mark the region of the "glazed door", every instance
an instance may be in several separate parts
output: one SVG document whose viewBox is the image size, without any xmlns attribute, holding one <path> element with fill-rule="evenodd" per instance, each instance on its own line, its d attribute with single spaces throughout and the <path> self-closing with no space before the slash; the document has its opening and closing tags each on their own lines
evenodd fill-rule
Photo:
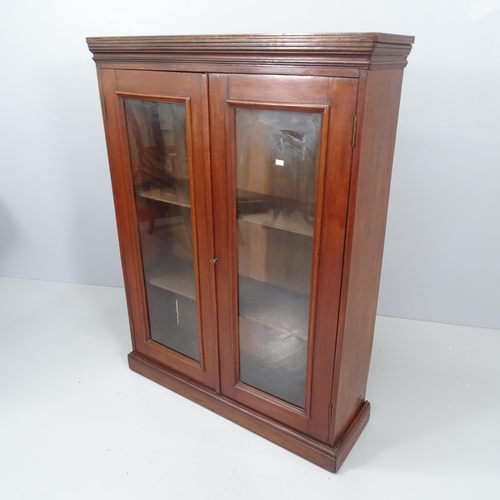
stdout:
<svg viewBox="0 0 500 500">
<path fill-rule="evenodd" d="M 357 87 L 357 80 L 290 76 L 213 75 L 210 82 L 214 197 L 217 201 L 215 208 L 218 306 L 222 392 L 227 396 L 283 423 L 323 441 L 327 439 L 337 325 L 351 157 L 352 126 L 354 121 Z"/>
<path fill-rule="evenodd" d="M 134 335 L 135 350 L 212 388 L 217 389 L 217 358 L 215 324 L 215 290 L 213 264 L 213 248 L 208 145 L 205 140 L 208 121 L 207 75 L 143 71 L 104 71 L 101 83 L 104 89 L 108 136 L 113 138 L 109 145 L 121 246 L 127 250 L 122 252 L 127 291 Z"/>
</svg>

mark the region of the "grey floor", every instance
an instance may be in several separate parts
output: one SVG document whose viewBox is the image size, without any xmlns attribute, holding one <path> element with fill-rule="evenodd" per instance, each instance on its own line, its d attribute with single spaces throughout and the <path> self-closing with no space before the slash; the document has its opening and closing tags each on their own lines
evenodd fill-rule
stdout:
<svg viewBox="0 0 500 500">
<path fill-rule="evenodd" d="M 378 317 L 368 392 L 373 417 L 337 476 L 319 468 L 130 371 L 125 358 L 131 348 L 123 289 L 0 278 L 0 499 L 124 499 L 314 499 L 499 499 L 500 491 L 500 331 Z"/>
</svg>

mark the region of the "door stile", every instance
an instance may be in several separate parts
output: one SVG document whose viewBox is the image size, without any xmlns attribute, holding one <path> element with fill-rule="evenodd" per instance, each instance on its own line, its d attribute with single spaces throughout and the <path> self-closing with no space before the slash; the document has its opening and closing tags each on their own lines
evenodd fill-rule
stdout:
<svg viewBox="0 0 500 500">
<path fill-rule="evenodd" d="M 352 156 L 351 133 L 356 109 L 358 86 L 358 80 L 346 78 L 329 78 L 328 95 L 331 110 L 329 119 L 328 144 L 324 177 L 324 186 L 321 234 L 318 234 L 318 270 L 316 288 L 316 334 L 314 338 L 314 360 L 313 364 L 311 397 L 312 403 L 312 417 L 308 423 L 307 434 L 326 442 L 328 435 L 328 418 L 330 414 L 331 395 L 339 313 L 345 238 L 345 225 L 347 218 L 347 209 Z"/>
<path fill-rule="evenodd" d="M 133 226 L 130 222 L 134 217 L 134 211 L 128 200 L 134 196 L 126 177 L 126 172 L 121 166 L 124 161 L 119 125 L 117 98 L 115 94 L 116 88 L 116 73 L 114 69 L 99 69 L 98 76 L 103 111 L 106 140 L 110 168 L 110 172 L 117 223 L 121 261 L 127 293 L 126 295 L 132 339 L 133 349 L 136 350 L 137 341 L 136 337 L 147 329 L 149 324 L 143 322 L 147 314 L 140 288 L 137 284 L 141 283 L 142 275 L 140 268 L 138 255 L 140 251 L 137 238 L 133 235 Z"/>
<path fill-rule="evenodd" d="M 218 260 L 214 266 L 215 270 L 217 298 L 217 318 L 218 326 L 220 390 L 227 397 L 234 398 L 234 366 L 232 362 L 234 355 L 234 340 L 231 333 L 234 329 L 233 309 L 234 295 L 231 276 L 232 262 L 230 247 L 229 193 L 227 173 L 227 133 L 226 128 L 227 124 L 225 102 L 228 97 L 228 76 L 221 74 L 209 74 L 210 141 L 211 151 L 211 169 L 214 229 L 215 256 Z"/>
</svg>

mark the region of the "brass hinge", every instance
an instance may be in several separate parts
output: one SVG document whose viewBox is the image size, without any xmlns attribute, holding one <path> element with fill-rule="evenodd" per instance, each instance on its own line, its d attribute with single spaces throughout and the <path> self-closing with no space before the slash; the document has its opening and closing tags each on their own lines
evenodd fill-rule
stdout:
<svg viewBox="0 0 500 500">
<path fill-rule="evenodd" d="M 329 405 L 328 414 L 328 423 L 332 422 L 331 421 L 332 415 L 332 404 Z"/>
<path fill-rule="evenodd" d="M 357 123 L 358 119 L 357 114 L 354 118 L 353 126 L 352 139 L 352 147 L 353 149 L 356 145 L 357 129 Z"/>
</svg>

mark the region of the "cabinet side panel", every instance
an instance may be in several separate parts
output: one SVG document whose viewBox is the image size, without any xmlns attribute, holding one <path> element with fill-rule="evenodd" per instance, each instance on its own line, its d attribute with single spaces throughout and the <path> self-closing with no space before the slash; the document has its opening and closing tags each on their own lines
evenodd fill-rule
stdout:
<svg viewBox="0 0 500 500">
<path fill-rule="evenodd" d="M 353 160 L 343 278 L 339 328 L 334 375 L 333 393 L 334 411 L 330 429 L 329 441 L 332 445 L 338 441 L 365 402 L 366 387 L 371 354 L 378 296 L 388 201 L 403 71 L 399 69 L 368 71 L 361 79 L 358 107 L 358 135 Z"/>
</svg>

